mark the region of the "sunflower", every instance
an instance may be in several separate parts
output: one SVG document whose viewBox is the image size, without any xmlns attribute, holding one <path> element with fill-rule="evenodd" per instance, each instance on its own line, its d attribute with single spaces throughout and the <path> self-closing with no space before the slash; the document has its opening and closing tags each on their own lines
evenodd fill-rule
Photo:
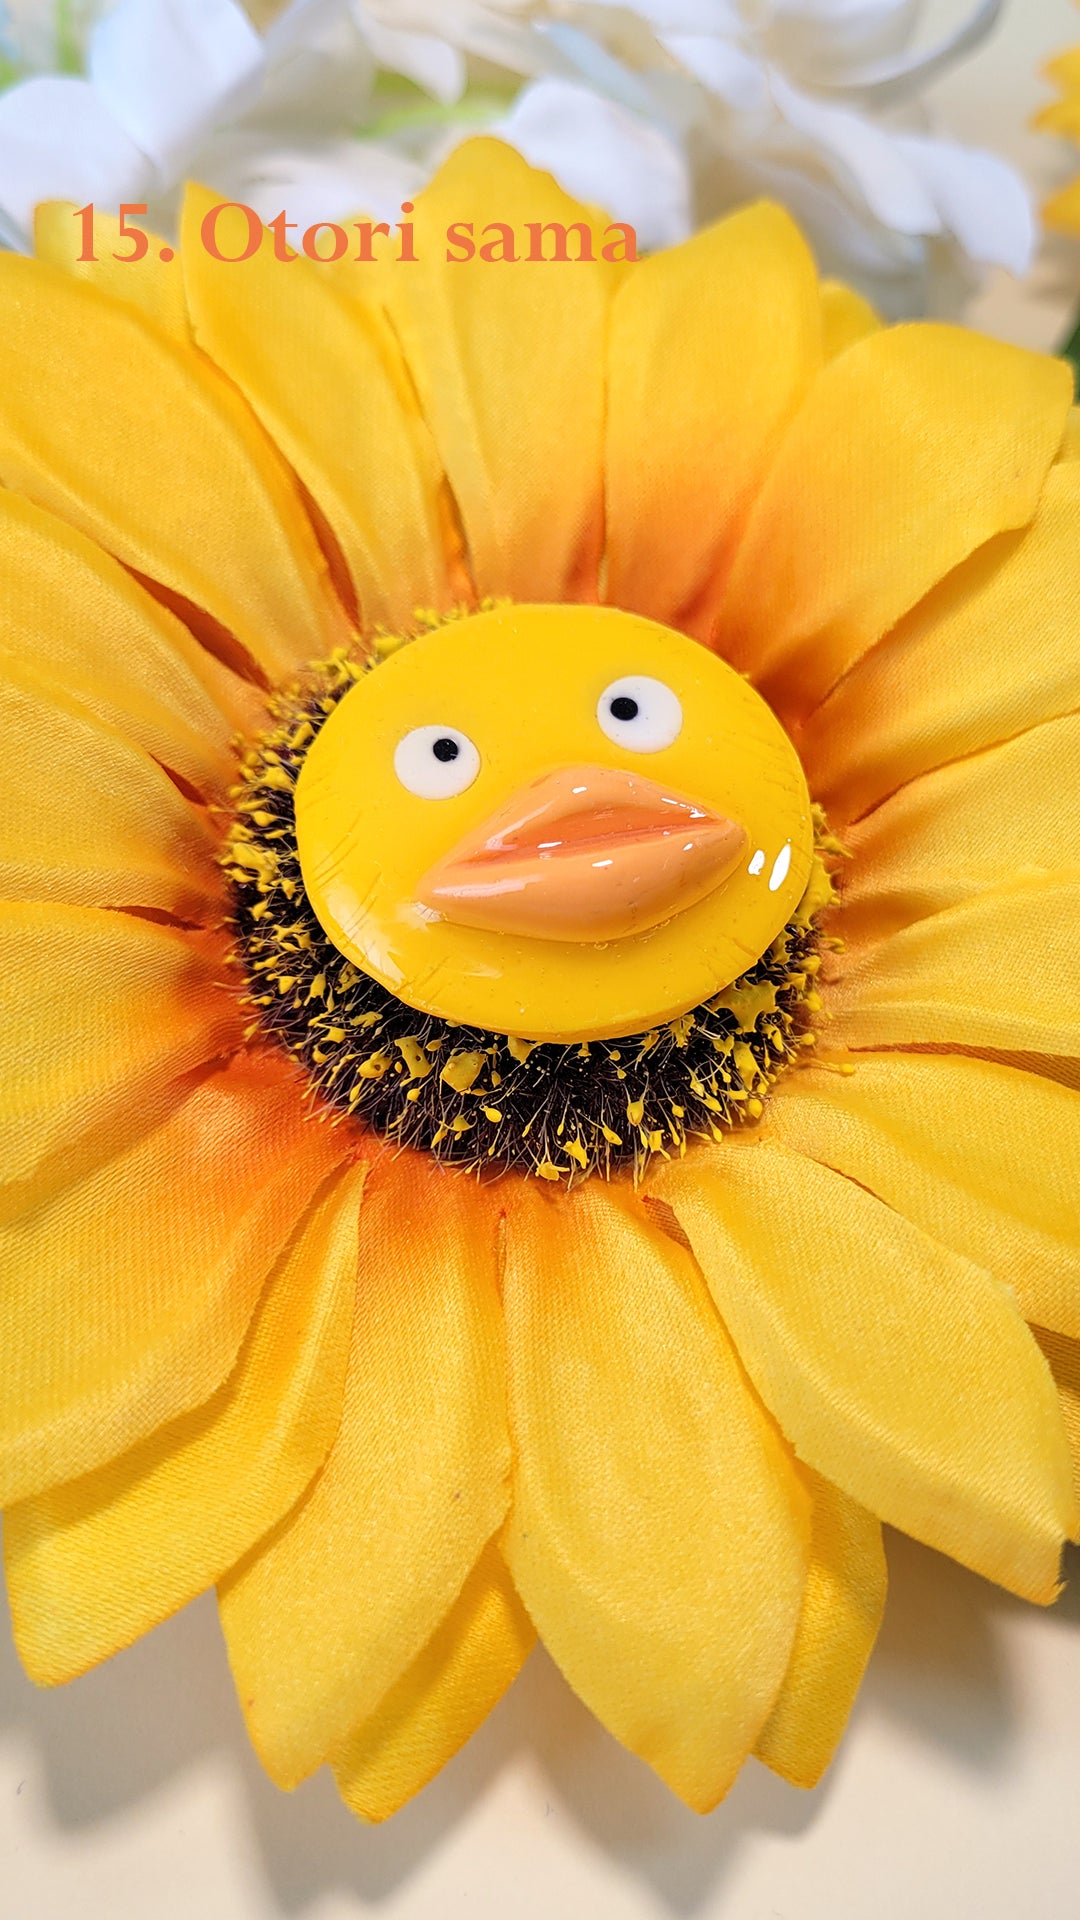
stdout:
<svg viewBox="0 0 1080 1920">
<path fill-rule="evenodd" d="M 1063 364 L 938 324 L 882 329 L 860 299 L 819 279 L 789 218 L 758 205 L 645 262 L 445 263 L 448 224 L 601 223 L 495 141 L 461 146 L 416 206 L 415 262 L 377 265 L 214 259 L 200 238 L 212 198 L 190 190 L 178 256 L 122 265 L 105 221 L 89 263 L 69 208 L 42 210 L 36 260 L 0 259 L 2 667 L 3 1269 L 0 1494 L 14 1633 L 30 1676 L 54 1685 L 102 1661 L 214 1583 L 239 1698 L 262 1764 L 287 1789 L 328 1761 L 356 1813 L 382 1819 L 426 1782 L 484 1719 L 540 1635 L 581 1699 L 695 1809 L 713 1807 L 750 1753 L 803 1786 L 828 1765 L 871 1650 L 884 1602 L 883 1520 L 1040 1604 L 1055 1598 L 1062 1541 L 1078 1531 L 1072 1460 L 1080 1403 L 1078 1007 L 1080 459 Z"/>
</svg>

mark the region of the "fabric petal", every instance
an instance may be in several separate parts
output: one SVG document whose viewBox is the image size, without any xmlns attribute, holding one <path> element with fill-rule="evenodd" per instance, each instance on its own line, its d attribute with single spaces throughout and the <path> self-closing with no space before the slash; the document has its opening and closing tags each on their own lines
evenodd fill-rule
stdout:
<svg viewBox="0 0 1080 1920">
<path fill-rule="evenodd" d="M 1080 1057 L 1080 880 L 1056 879 L 1051 882 L 1017 880 L 905 927 L 876 944 L 847 954 L 837 977 L 828 983 L 829 1044 L 858 1048 L 927 1045 Z"/>
<path fill-rule="evenodd" d="M 874 939 L 1018 878 L 1051 880 L 1071 870 L 1080 877 L 1080 714 L 1044 723 L 1008 742 L 917 778 L 844 833 L 844 844 L 853 860 L 842 876 L 843 932 L 848 940 Z"/>
<path fill-rule="evenodd" d="M 874 1516 L 817 1475 L 808 1475 L 813 1495 L 810 1563 L 804 1599 L 790 1664 L 777 1700 L 754 1749 L 756 1757 L 791 1783 L 806 1788 L 816 1785 L 832 1758 L 844 1730 L 880 1626 L 886 1598 L 887 1572 L 880 1525 Z"/>
<path fill-rule="evenodd" d="M 240 1060 L 226 1071 L 178 1083 L 169 1112 L 132 1113 L 108 1144 L 112 1154 L 44 1205 L 0 1228 L 0 1346 L 6 1361 L 0 1408 L 0 1507 L 97 1468 L 215 1393 L 234 1363 L 266 1274 L 315 1188 L 343 1154 L 339 1133 L 310 1119 L 294 1070 L 286 1062 Z"/>
<path fill-rule="evenodd" d="M 24 232 L 31 231 L 36 204 L 73 191 L 81 202 L 99 201 L 105 205 L 144 200 L 153 183 L 153 168 L 106 108 L 91 83 L 81 77 L 44 74 L 7 89 L 0 97 L 0 209 Z"/>
<path fill-rule="evenodd" d="M 222 876 L 215 857 L 216 835 L 204 810 L 190 803 L 160 767 L 139 748 L 60 691 L 47 691 L 29 670 L 0 658 L 0 726 L 5 744 L 0 760 L 0 897 L 96 906 L 154 908 L 194 923 L 221 919 Z"/>
<path fill-rule="evenodd" d="M 750 519 L 730 580 L 715 643 L 723 655 L 748 671 L 785 716 L 796 716 L 820 700 L 847 669 L 950 570 L 991 536 L 1026 524 L 1034 516 L 1047 470 L 1061 442 L 1071 398 L 1071 375 L 1063 363 L 957 328 L 925 323 L 872 332 L 826 365 L 785 436 Z"/>
<path fill-rule="evenodd" d="M 1034 521 L 1024 532 L 999 535 L 948 576 L 897 628 L 860 660 L 798 731 L 798 743 L 811 787 L 837 826 L 856 818 L 908 780 L 1080 707 L 1080 654 L 1075 639 L 1080 610 L 1080 465 L 1074 458 L 1050 469 Z"/>
<path fill-rule="evenodd" d="M 34 217 L 34 251 L 37 258 L 83 279 L 111 298 L 131 304 L 162 329 L 187 345 L 191 338 L 180 258 L 157 234 L 147 229 L 148 248 L 132 272 L 132 241 L 122 236 L 118 218 L 95 207 L 93 219 L 93 260 L 85 260 L 83 210 L 70 200 L 52 200 L 37 206 Z"/>
<path fill-rule="evenodd" d="M 395 1161 L 381 1160 L 371 1174 L 362 1209 L 357 1307 L 340 1430 L 328 1462 L 305 1501 L 268 1542 L 221 1585 L 220 1608 L 232 1668 L 253 1743 L 273 1780 L 291 1787 L 316 1769 L 360 1723 L 372 1717 L 439 1628 L 506 1509 L 509 1465 L 503 1382 L 503 1337 L 495 1271 L 496 1218 L 485 1192 L 417 1155 Z"/>
<path fill-rule="evenodd" d="M 734 215 L 678 247 L 641 262 L 621 285 L 613 303 L 609 344 L 606 460 L 607 596 L 613 603 L 704 636 L 712 627 L 733 549 L 781 436 L 821 364 L 822 323 L 816 273 L 810 252 L 791 219 L 779 208 L 763 203 Z M 762 313 L 770 315 L 769 350 L 761 351 Z"/>
<path fill-rule="evenodd" d="M 115 119 L 166 179 L 175 172 L 198 142 L 239 109 L 244 95 L 265 65 L 263 41 L 239 0 L 120 0 L 95 25 L 90 36 L 88 66 L 95 89 Z"/>
<path fill-rule="evenodd" d="M 1070 1449 L 1076 1498 L 1080 1503 L 1080 1341 L 1035 1325 L 1032 1330 L 1049 1365 L 1058 1391 L 1060 1407 Z"/>
<path fill-rule="evenodd" d="M 358 1210 L 364 1169 L 354 1168 L 332 1178 L 304 1219 L 268 1284 L 235 1369 L 212 1399 L 100 1470 L 9 1509 L 4 1516 L 4 1553 L 15 1637 L 24 1666 L 37 1684 L 61 1684 L 123 1648 L 209 1586 L 278 1522 L 305 1490 L 333 1443 L 340 1412 L 356 1287 Z"/>
<path fill-rule="evenodd" d="M 800 1458 L 873 1513 L 1027 1598 L 1047 1603 L 1057 1593 L 1060 1547 L 1076 1526 L 1067 1446 L 1049 1372 L 1005 1285 L 943 1246 L 842 1175 L 771 1142 L 700 1150 L 650 1178 L 650 1188 L 674 1208 L 755 1385 Z"/>
<path fill-rule="evenodd" d="M 933 1237 L 991 1271 L 1010 1286 L 1025 1319 L 1080 1337 L 1080 1100 L 1070 1088 L 1013 1066 L 958 1055 L 891 1053 L 853 1055 L 845 1075 L 818 1066 L 786 1077 L 773 1092 L 768 1107 L 770 1131 L 785 1145 L 848 1176 Z"/>
<path fill-rule="evenodd" d="M 604 218 L 580 206 L 501 142 L 478 138 L 460 145 L 415 203 L 415 263 L 389 265 L 379 282 L 457 502 L 477 588 L 482 595 L 507 594 L 521 601 L 595 599 L 602 532 L 603 349 L 610 299 L 619 271 L 598 259 L 569 267 L 481 260 L 480 246 L 500 241 L 495 224 L 505 222 L 527 245 L 526 224 L 585 221 L 600 242 Z M 447 227 L 473 228 L 477 258 L 447 262 Z"/>
<path fill-rule="evenodd" d="M 869 301 L 850 287 L 835 281 L 823 281 L 820 287 L 823 330 L 823 355 L 825 360 L 830 360 L 863 337 L 880 329 L 882 322 Z"/>
<path fill-rule="evenodd" d="M 354 1813 L 367 1822 L 386 1820 L 431 1779 L 473 1734 L 513 1681 L 536 1641 L 536 1633 L 516 1593 L 496 1543 L 490 1543 L 441 1626 L 413 1664 L 390 1691 L 373 1717 L 356 1730 L 331 1759 L 340 1794 Z"/>
<path fill-rule="evenodd" d="M 50 904 L 0 902 L 0 1217 L 21 1211 L 72 1180 L 84 1151 L 100 1157 L 101 1146 L 131 1111 L 161 1100 L 181 1075 L 242 1044 L 243 1023 L 237 1000 L 225 988 L 227 941 L 218 934 L 193 934 L 124 914 Z"/>
<path fill-rule="evenodd" d="M 691 1806 L 706 1811 L 723 1796 L 761 1731 L 788 1664 L 803 1592 L 807 1547 L 807 1502 L 782 1444 L 746 1383 L 729 1340 L 686 1253 L 656 1228 L 626 1188 L 591 1182 L 571 1195 L 520 1191 L 507 1221 L 504 1283 L 516 1489 L 503 1547 L 516 1586 L 545 1644 L 587 1706 Z"/>
<path fill-rule="evenodd" d="M 256 728 L 262 709 L 253 689 L 207 654 L 186 629 L 135 582 L 129 573 L 92 541 L 14 492 L 0 492 L 0 677 L 8 654 L 31 669 L 36 681 L 54 696 L 70 697 L 197 788 L 220 798 L 235 776 L 234 734 Z"/>
<path fill-rule="evenodd" d="M 80 527 L 127 565 L 203 611 L 238 641 L 263 672 L 274 678 L 331 649 L 342 637 L 342 617 L 312 530 L 286 467 L 233 388 L 205 359 L 170 339 L 131 307 L 42 262 L 2 255 L 0 262 L 0 342 L 6 374 L 0 390 L 0 480 Z"/>
<path fill-rule="evenodd" d="M 366 625 L 410 630 L 418 607 L 447 608 L 452 598 L 440 521 L 441 472 L 409 388 L 399 349 L 384 314 L 372 304 L 349 299 L 320 266 L 298 257 L 287 264 L 275 257 L 269 234 L 249 260 L 236 258 L 248 239 L 246 218 L 235 247 L 221 218 L 216 243 L 227 259 L 214 259 L 199 232 L 217 198 L 203 189 L 189 187 L 184 205 L 182 259 L 197 341 L 235 381 L 303 481 L 332 528 L 349 568 Z"/>
</svg>

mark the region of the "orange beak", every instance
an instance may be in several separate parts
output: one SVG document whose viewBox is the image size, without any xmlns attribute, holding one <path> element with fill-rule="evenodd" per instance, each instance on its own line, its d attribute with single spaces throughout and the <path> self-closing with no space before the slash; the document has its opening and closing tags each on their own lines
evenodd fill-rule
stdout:
<svg viewBox="0 0 1080 1920">
<path fill-rule="evenodd" d="M 475 929 L 563 941 L 601 942 L 648 930 L 704 898 L 736 869 L 748 841 L 743 827 L 635 773 L 584 765 L 560 769 L 535 780 L 427 872 L 418 887 L 417 900 L 449 921 Z"/>
</svg>

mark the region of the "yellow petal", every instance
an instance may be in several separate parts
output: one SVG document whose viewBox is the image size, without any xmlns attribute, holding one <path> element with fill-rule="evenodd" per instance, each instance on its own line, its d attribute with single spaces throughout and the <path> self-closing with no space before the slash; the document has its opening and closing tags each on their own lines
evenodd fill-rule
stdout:
<svg viewBox="0 0 1080 1920">
<path fill-rule="evenodd" d="M 427 1783 L 466 1742 L 512 1683 L 537 1637 L 518 1598 L 495 1542 L 488 1545 L 446 1618 L 422 1653 L 393 1687 L 374 1716 L 355 1732 L 331 1758 L 338 1788 L 350 1810 L 367 1822 L 387 1819 Z"/>
<path fill-rule="evenodd" d="M 1080 1056 L 1080 881 L 1056 879 L 1052 882 L 1016 881 L 908 926 L 871 947 L 857 949 L 845 959 L 841 976 L 829 984 L 830 1044 L 859 1048 L 927 1044 L 1052 1055 Z"/>
<path fill-rule="evenodd" d="M 80 277 L 109 297 L 131 304 L 162 329 L 187 344 L 191 338 L 180 259 L 161 237 L 148 228 L 146 253 L 134 259 L 131 229 L 122 237 L 117 217 L 95 208 L 92 220 L 94 260 L 79 258 L 85 251 L 84 211 L 69 201 L 48 201 L 37 206 L 34 221 L 34 249 L 37 258 Z"/>
<path fill-rule="evenodd" d="M 442 475 L 409 391 L 400 351 L 384 314 L 372 304 L 349 299 L 323 268 L 299 257 L 287 263 L 276 258 L 268 237 L 248 261 L 234 258 L 248 238 L 246 216 L 239 248 L 227 239 L 222 215 L 216 244 L 229 258 L 217 261 L 199 236 L 203 218 L 219 197 L 189 186 L 182 219 L 184 270 L 197 341 L 239 386 L 316 501 L 342 548 L 366 623 L 400 631 L 412 626 L 417 607 L 446 608 L 452 598 L 442 546 L 439 498 Z"/>
<path fill-rule="evenodd" d="M 1003 744 L 915 779 L 843 835 L 853 863 L 843 876 L 843 933 L 848 940 L 872 939 L 977 896 L 982 891 L 1017 879 L 1044 880 L 1080 867 L 1080 715 L 1068 715 L 1035 728 Z"/>
<path fill-rule="evenodd" d="M 1080 1102 L 1073 1091 L 1031 1072 L 970 1057 L 896 1052 L 852 1055 L 853 1074 L 843 1077 L 822 1067 L 787 1076 L 769 1098 L 769 1127 L 784 1144 L 845 1174 L 938 1240 L 991 1271 L 1011 1287 L 1024 1318 L 1080 1336 Z"/>
<path fill-rule="evenodd" d="M 70 696 L 202 791 L 220 795 L 235 777 L 235 756 L 229 744 L 236 731 L 251 731 L 258 723 L 260 708 L 253 690 L 204 651 L 184 626 L 144 591 L 124 568 L 91 541 L 17 493 L 0 491 L 0 675 L 7 655 L 29 667 L 44 687 Z"/>
<path fill-rule="evenodd" d="M 1075 180 L 1046 200 L 1041 208 L 1043 223 L 1047 228 L 1073 235 L 1080 233 L 1080 180 Z M 1061 119 L 1067 123 L 1056 130 L 1080 133 L 1080 113 L 1074 108 L 1066 113 L 1062 113 Z"/>
<path fill-rule="evenodd" d="M 1064 364 L 959 328 L 924 323 L 881 330 L 865 337 L 826 365 L 787 432 L 754 509 L 731 576 L 717 634 L 719 651 L 751 674 L 785 716 L 797 716 L 822 699 L 841 675 L 953 568 L 986 539 L 1032 519 L 1049 465 L 1061 442 L 1071 398 L 1071 374 Z"/>
<path fill-rule="evenodd" d="M 881 1623 L 886 1596 L 887 1574 L 880 1524 L 871 1514 L 818 1475 L 807 1474 L 814 1495 L 810 1563 L 804 1601 L 789 1668 L 771 1714 L 755 1746 L 755 1755 L 789 1782 L 802 1787 L 813 1787 L 829 1765 L 846 1725 Z"/>
<path fill-rule="evenodd" d="M 25 1211 L 59 1186 L 70 1185 L 78 1168 L 101 1156 L 101 1142 L 126 1123 L 127 1114 L 160 1099 L 182 1074 L 240 1045 L 243 1025 L 234 994 L 225 989 L 227 942 L 221 935 L 196 935 L 125 914 L 51 904 L 3 902 L 0 911 L 0 1217 Z"/>
<path fill-rule="evenodd" d="M 332 1179 L 317 1198 L 268 1284 L 235 1369 L 216 1396 L 109 1465 L 4 1513 L 4 1552 L 15 1637 L 24 1666 L 37 1684 L 60 1684 L 118 1651 L 208 1587 L 257 1542 L 301 1496 L 324 1459 L 337 1431 L 356 1290 L 357 1218 L 363 1170 L 354 1168 Z"/>
<path fill-rule="evenodd" d="M 724 1795 L 759 1734 L 788 1664 L 803 1592 L 807 1547 L 807 1505 L 784 1448 L 752 1392 L 687 1253 L 659 1231 L 625 1188 L 590 1182 L 573 1195 L 520 1192 L 508 1220 L 504 1285 L 516 1491 L 503 1546 L 514 1582 L 546 1645 L 577 1692 L 617 1737 L 647 1762 L 691 1807 L 705 1811 Z"/>
<path fill-rule="evenodd" d="M 1076 608 L 1080 601 L 1080 463 L 1073 459 L 1052 467 L 1034 521 L 1026 531 L 998 536 L 953 572 L 886 639 L 862 658 L 799 732 L 798 742 L 811 787 L 837 825 L 856 818 L 912 777 L 1001 741 L 1080 706 L 1080 653 L 1075 640 Z"/>
<path fill-rule="evenodd" d="M 390 265 L 378 278 L 462 518 L 477 591 L 531 602 L 596 597 L 602 523 L 603 348 L 608 309 L 618 270 L 601 262 L 486 262 L 479 258 L 485 227 L 505 222 L 527 245 L 526 224 L 585 221 L 601 241 L 606 219 L 570 200 L 547 174 L 534 171 L 510 147 L 485 137 L 460 144 L 416 201 L 414 242 L 417 261 Z M 473 225 L 477 258 L 447 263 L 447 228 Z M 372 268 L 355 267 L 359 287 Z"/>
<path fill-rule="evenodd" d="M 216 835 L 204 810 L 189 803 L 154 760 L 59 689 L 49 691 L 30 670 L 0 657 L 0 728 L 5 746 L 0 758 L 0 896 L 18 900 L 61 901 L 79 905 L 156 908 L 193 923 L 220 920 L 223 879 L 215 857 Z"/>
<path fill-rule="evenodd" d="M 229 382 L 200 355 L 171 340 L 132 308 L 43 263 L 0 255 L 0 348 L 6 375 L 0 388 L 0 480 L 73 523 L 133 569 L 212 616 L 271 678 L 329 650 L 342 636 L 342 619 L 320 551 L 288 470 Z"/>
<path fill-rule="evenodd" d="M 495 1273 L 495 1217 L 485 1192 L 417 1155 L 396 1161 L 381 1161 L 370 1176 L 361 1214 L 357 1310 L 340 1432 L 326 1466 L 305 1501 L 262 1549 L 227 1578 L 220 1591 L 221 1616 L 236 1684 L 254 1746 L 272 1778 L 290 1787 L 313 1771 L 361 1721 L 369 1719 L 437 1631 L 486 1543 L 505 1516 L 508 1464 L 503 1385 L 503 1340 Z"/>
<path fill-rule="evenodd" d="M 1045 1602 L 1055 1597 L 1061 1544 L 1075 1524 L 1067 1446 L 1049 1372 L 1005 1285 L 936 1241 L 843 1176 L 771 1142 L 700 1150 L 661 1171 L 649 1184 L 673 1209 L 689 1239 L 752 1380 L 800 1458 L 873 1513 L 1026 1597 Z"/>
<path fill-rule="evenodd" d="M 820 287 L 824 358 L 828 361 L 866 335 L 880 329 L 882 323 L 874 308 L 865 298 L 843 283 L 825 280 Z"/>
<path fill-rule="evenodd" d="M 742 211 L 684 243 L 640 263 L 627 275 L 613 302 L 608 355 L 606 498 L 608 578 L 605 597 L 615 604 L 704 636 L 711 629 L 722 591 L 722 577 L 780 437 L 820 365 L 822 326 L 816 273 L 810 252 L 791 219 L 780 208 L 762 203 Z M 761 337 L 767 314 L 767 349 Z"/>
<path fill-rule="evenodd" d="M 0 1346 L 5 1362 L 0 1394 L 0 1505 L 6 1506 L 105 1463 L 215 1392 L 234 1363 L 266 1274 L 318 1184 L 342 1155 L 340 1134 L 310 1119 L 292 1066 L 269 1058 L 177 1085 L 170 1111 L 131 1112 L 100 1144 L 101 1161 L 56 1198 L 0 1229 Z"/>
<path fill-rule="evenodd" d="M 1057 1390 L 1071 1455 L 1076 1498 L 1080 1503 L 1080 1342 L 1048 1329 L 1036 1326 L 1032 1330 L 1049 1364 Z"/>
</svg>

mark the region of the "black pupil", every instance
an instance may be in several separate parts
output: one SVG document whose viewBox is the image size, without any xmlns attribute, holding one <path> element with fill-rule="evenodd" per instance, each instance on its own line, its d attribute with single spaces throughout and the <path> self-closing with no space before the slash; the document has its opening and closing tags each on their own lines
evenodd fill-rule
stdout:
<svg viewBox="0 0 1080 1920">
<path fill-rule="evenodd" d="M 460 750 L 458 742 L 448 737 L 440 737 L 433 743 L 432 750 L 436 759 L 442 763 L 450 763 L 459 756 Z"/>
<path fill-rule="evenodd" d="M 613 717 L 620 721 L 631 721 L 637 717 L 639 712 L 639 703 L 630 696 L 623 695 L 614 697 L 610 704 L 610 711 Z"/>
</svg>

